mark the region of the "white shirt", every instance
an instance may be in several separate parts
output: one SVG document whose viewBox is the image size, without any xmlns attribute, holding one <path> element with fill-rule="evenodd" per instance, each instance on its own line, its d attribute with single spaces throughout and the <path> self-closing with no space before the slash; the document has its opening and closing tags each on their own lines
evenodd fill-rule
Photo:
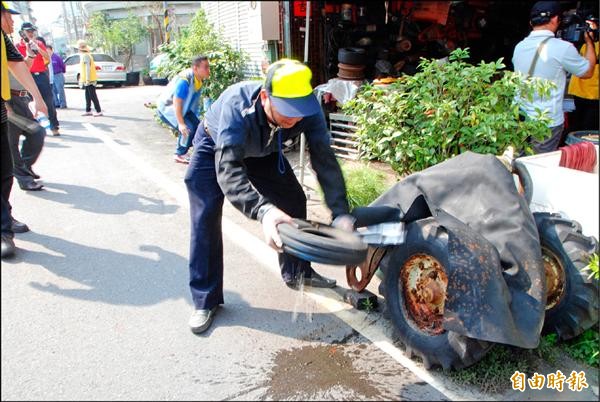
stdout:
<svg viewBox="0 0 600 402">
<path fill-rule="evenodd" d="M 569 42 L 555 38 L 553 32 L 549 30 L 535 30 L 515 46 L 512 60 L 515 71 L 527 75 L 538 47 L 545 38 L 552 37 L 545 44 L 541 52 L 534 70 L 531 76 L 543 78 L 553 81 L 557 87 L 551 90 L 550 97 L 542 100 L 535 94 L 533 102 L 529 102 L 525 99 L 516 99 L 529 117 L 536 117 L 536 109 L 546 110 L 552 121 L 550 127 L 558 126 L 564 123 L 564 115 L 562 106 L 566 83 L 566 73 L 568 72 L 577 76 L 585 75 L 589 67 L 589 61 L 578 53 L 574 45 Z"/>
</svg>

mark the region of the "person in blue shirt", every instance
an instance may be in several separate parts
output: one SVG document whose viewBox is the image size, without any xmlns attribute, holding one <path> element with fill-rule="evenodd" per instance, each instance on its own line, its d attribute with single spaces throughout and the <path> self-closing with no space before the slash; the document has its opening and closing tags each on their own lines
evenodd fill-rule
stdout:
<svg viewBox="0 0 600 402">
<path fill-rule="evenodd" d="M 178 132 L 178 138 L 174 158 L 176 162 L 183 163 L 189 163 L 189 159 L 187 153 L 190 147 L 199 122 L 198 116 L 201 103 L 201 97 L 203 80 L 207 79 L 210 74 L 209 59 L 205 56 L 198 56 L 192 59 L 191 68 L 183 71 L 172 79 L 158 99 L 156 112 L 159 118 L 166 124 L 174 130 Z"/>
<path fill-rule="evenodd" d="M 306 196 L 282 150 L 282 142 L 305 133 L 310 152 L 311 163 L 323 192 L 326 203 L 333 215 L 333 225 L 348 231 L 353 230 L 354 219 L 350 216 L 344 181 L 340 167 L 330 146 L 331 142 L 325 119 L 311 85 L 312 71 L 300 61 L 284 59 L 270 65 L 264 83 L 255 81 L 241 82 L 228 87 L 210 107 L 199 125 L 193 141 L 194 148 L 185 178 L 190 201 L 191 229 L 189 269 L 190 273 L 189 284 L 195 309 L 189 321 L 190 330 L 197 335 L 210 328 L 217 306 L 223 303 L 223 246 L 221 220 L 224 196 L 247 217 L 261 222 L 266 242 L 279 252 L 279 262 L 282 279 L 290 288 L 298 289 L 300 285 L 318 287 L 335 287 L 336 281 L 320 275 L 311 268 L 310 263 L 283 252 L 277 225 L 284 222 L 292 223 L 292 218 L 306 219 Z"/>
</svg>

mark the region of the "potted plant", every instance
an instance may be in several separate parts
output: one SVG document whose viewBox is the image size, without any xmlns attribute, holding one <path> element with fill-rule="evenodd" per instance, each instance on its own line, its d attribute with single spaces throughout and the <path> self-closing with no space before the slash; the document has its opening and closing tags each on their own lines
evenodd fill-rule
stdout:
<svg viewBox="0 0 600 402">
<path fill-rule="evenodd" d="M 149 68 L 145 67 L 147 68 L 142 69 L 141 72 L 142 80 L 144 85 L 153 85 L 153 80 L 149 73 Z"/>
</svg>

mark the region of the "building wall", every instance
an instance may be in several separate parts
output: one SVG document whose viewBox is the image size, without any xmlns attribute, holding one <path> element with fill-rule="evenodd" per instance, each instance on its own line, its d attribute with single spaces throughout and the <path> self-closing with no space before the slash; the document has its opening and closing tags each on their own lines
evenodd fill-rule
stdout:
<svg viewBox="0 0 600 402">
<path fill-rule="evenodd" d="M 268 45 L 268 40 L 278 40 L 278 22 L 279 17 L 278 8 L 278 2 L 270 2 L 238 1 L 234 2 L 204 1 L 200 4 L 206 14 L 208 21 L 214 25 L 223 35 L 228 43 L 236 49 L 245 51 L 249 57 L 249 62 L 245 73 L 247 77 L 261 76 L 261 63 L 267 57 L 266 53 Z M 277 30 L 268 29 L 273 24 L 277 25 Z"/>
</svg>

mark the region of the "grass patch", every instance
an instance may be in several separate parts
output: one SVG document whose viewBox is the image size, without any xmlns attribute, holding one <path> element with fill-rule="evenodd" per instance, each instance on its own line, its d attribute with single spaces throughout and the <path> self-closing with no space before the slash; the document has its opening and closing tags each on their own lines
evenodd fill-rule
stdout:
<svg viewBox="0 0 600 402">
<path fill-rule="evenodd" d="M 517 371 L 528 373 L 532 370 L 532 365 L 530 351 L 514 347 L 497 344 L 490 351 L 482 360 L 473 366 L 466 369 L 447 372 L 448 377 L 458 384 L 474 386 L 485 393 L 499 393 L 504 391 L 510 387 L 510 377 Z"/>
<path fill-rule="evenodd" d="M 566 353 L 575 360 L 582 362 L 596 368 L 600 369 L 600 334 L 598 324 L 596 326 L 586 330 L 582 334 L 575 338 L 566 342 L 562 346 Z"/>
<path fill-rule="evenodd" d="M 540 359 L 552 366 L 563 369 L 560 358 L 563 353 L 582 363 L 584 363 L 596 368 L 600 368 L 598 350 L 600 339 L 597 326 L 587 330 L 579 336 L 567 342 L 558 342 L 557 334 L 551 334 L 541 337 L 538 349 L 529 350 L 500 344 L 496 344 L 482 360 L 473 366 L 462 370 L 447 372 L 448 377 L 457 384 L 474 386 L 486 393 L 501 393 L 511 388 L 510 376 L 517 370 L 530 376 L 535 372 L 540 370 Z"/>
<path fill-rule="evenodd" d="M 345 161 L 341 166 L 345 181 L 347 190 L 347 194 L 350 210 L 358 206 L 367 206 L 388 189 L 387 179 L 384 173 L 361 163 L 351 164 Z"/>
</svg>

